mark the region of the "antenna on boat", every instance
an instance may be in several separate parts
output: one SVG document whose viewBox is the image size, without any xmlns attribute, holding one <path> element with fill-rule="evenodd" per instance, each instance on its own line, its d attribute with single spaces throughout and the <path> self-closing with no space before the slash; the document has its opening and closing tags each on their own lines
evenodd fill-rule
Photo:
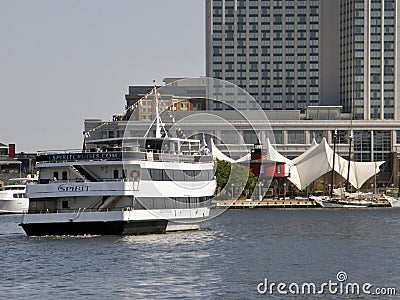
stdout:
<svg viewBox="0 0 400 300">
<path fill-rule="evenodd" d="M 154 87 L 153 90 L 155 101 L 155 106 L 156 118 L 155 118 L 147 131 L 144 136 L 147 137 L 147 136 L 151 129 L 155 121 L 156 123 L 156 132 L 155 137 L 158 138 L 162 138 L 162 134 L 161 129 L 163 129 L 166 137 L 168 137 L 168 135 L 160 116 L 159 109 L 159 100 L 158 98 L 159 94 L 157 90 L 156 82 L 157 81 L 153 80 Z"/>
<path fill-rule="evenodd" d="M 159 112 L 159 107 L 158 94 L 157 89 L 156 82 L 157 81 L 153 80 L 154 88 L 155 103 L 156 119 L 156 138 L 161 138 L 161 122 Z"/>
</svg>

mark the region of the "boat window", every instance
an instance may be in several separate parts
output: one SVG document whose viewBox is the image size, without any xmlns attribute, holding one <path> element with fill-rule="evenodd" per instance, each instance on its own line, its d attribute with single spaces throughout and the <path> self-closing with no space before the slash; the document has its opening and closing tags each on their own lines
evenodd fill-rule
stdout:
<svg viewBox="0 0 400 300">
<path fill-rule="evenodd" d="M 146 139 L 146 150 L 152 150 L 156 152 L 160 151 L 162 148 L 162 146 L 163 140 L 148 139 L 147 141 Z"/>
<path fill-rule="evenodd" d="M 25 188 L 24 187 L 14 186 L 8 186 L 4 188 L 6 189 L 4 190 L 24 190 Z"/>
<path fill-rule="evenodd" d="M 67 171 L 63 171 L 62 174 L 62 180 L 68 180 L 68 178 Z"/>
<path fill-rule="evenodd" d="M 150 175 L 152 180 L 158 181 L 162 181 L 163 179 L 163 170 L 157 169 L 150 169 Z"/>
<path fill-rule="evenodd" d="M 135 209 L 180 209 L 200 207 L 205 207 L 210 205 L 210 199 L 213 198 L 208 196 L 206 197 L 156 197 L 136 198 L 135 205 Z"/>
<path fill-rule="evenodd" d="M 64 209 L 68 209 L 69 208 L 68 201 L 69 200 L 64 200 L 66 201 L 62 201 L 62 208 Z"/>
<path fill-rule="evenodd" d="M 58 180 L 59 178 L 59 173 L 57 172 L 53 172 L 53 178 L 54 180 Z"/>
<path fill-rule="evenodd" d="M 184 174 L 182 170 L 172 170 L 173 172 L 173 180 L 178 181 L 184 181 L 185 179 Z"/>
<path fill-rule="evenodd" d="M 119 171 L 118 170 L 114 170 L 113 173 L 114 179 L 118 179 L 119 177 Z"/>
<path fill-rule="evenodd" d="M 150 169 L 142 169 L 140 173 L 140 179 L 143 180 L 151 180 L 150 173 Z"/>
<path fill-rule="evenodd" d="M 208 181 L 213 179 L 214 175 L 214 170 L 175 170 L 169 169 L 165 170 L 159 169 L 144 169 L 141 173 L 141 180 L 166 181 Z"/>
<path fill-rule="evenodd" d="M 166 169 L 168 170 L 163 170 L 163 177 L 164 181 L 173 181 L 174 179 L 174 171 L 176 170 L 170 170 Z"/>
</svg>

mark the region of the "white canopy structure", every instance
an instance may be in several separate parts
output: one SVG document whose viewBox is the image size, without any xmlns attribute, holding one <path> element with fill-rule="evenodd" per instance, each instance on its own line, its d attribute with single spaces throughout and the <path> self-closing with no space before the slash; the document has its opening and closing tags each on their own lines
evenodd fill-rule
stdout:
<svg viewBox="0 0 400 300">
<path fill-rule="evenodd" d="M 324 137 L 319 145 L 314 139 L 308 150 L 293 160 L 288 159 L 277 151 L 267 138 L 265 147 L 266 155 L 265 159 L 272 161 L 285 163 L 285 175 L 299 190 L 303 190 L 314 181 L 332 170 L 333 166 L 333 150 L 330 146 Z M 380 171 L 380 166 L 384 163 L 383 161 L 375 162 L 358 162 L 350 161 L 350 170 L 349 183 L 358 189 L 371 177 Z M 334 169 L 336 173 L 347 179 L 349 161 L 335 153 L 335 164 Z M 250 159 L 249 154 L 237 160 L 231 159 L 220 151 L 211 140 L 212 153 L 214 158 L 234 163 L 242 162 Z"/>
<path fill-rule="evenodd" d="M 223 160 L 232 163 L 239 163 L 249 161 L 251 160 L 251 154 L 249 153 L 242 157 L 237 160 L 235 160 L 227 156 L 218 149 L 215 145 L 213 141 L 213 139 L 211 139 L 211 149 L 212 155 L 214 159 Z"/>
<path fill-rule="evenodd" d="M 318 178 L 332 170 L 333 164 L 333 149 L 328 144 L 324 137 L 319 145 L 312 145 L 305 153 L 293 160 L 294 165 L 298 172 L 300 181 L 300 189 L 302 190 Z M 358 189 L 371 177 L 380 171 L 379 168 L 384 162 L 356 162 L 350 161 L 350 170 L 349 183 Z M 335 172 L 341 175 L 342 177 L 347 179 L 348 169 L 348 161 L 336 154 L 335 155 L 335 164 L 334 168 Z M 297 182 L 293 182 L 297 187 Z"/>
<path fill-rule="evenodd" d="M 227 156 L 218 149 L 215 145 L 213 141 L 213 139 L 211 139 L 211 149 L 212 155 L 214 159 L 222 160 L 226 161 L 230 163 L 235 163 L 235 160 Z"/>
</svg>

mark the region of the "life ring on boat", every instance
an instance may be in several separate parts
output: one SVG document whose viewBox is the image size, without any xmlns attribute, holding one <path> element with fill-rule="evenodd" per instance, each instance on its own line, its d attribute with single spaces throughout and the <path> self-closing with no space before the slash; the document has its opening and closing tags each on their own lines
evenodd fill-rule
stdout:
<svg viewBox="0 0 400 300">
<path fill-rule="evenodd" d="M 135 180 L 138 180 L 140 176 L 140 174 L 138 170 L 132 170 L 130 174 L 130 177 Z"/>
</svg>

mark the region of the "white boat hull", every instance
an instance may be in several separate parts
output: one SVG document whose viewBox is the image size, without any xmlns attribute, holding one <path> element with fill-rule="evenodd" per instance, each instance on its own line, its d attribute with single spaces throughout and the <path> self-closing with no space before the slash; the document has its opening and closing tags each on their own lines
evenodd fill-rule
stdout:
<svg viewBox="0 0 400 300">
<path fill-rule="evenodd" d="M 313 200 L 322 207 L 325 208 L 363 208 L 370 207 L 373 203 L 369 201 L 351 201 L 331 200 L 327 197 L 321 198 L 323 197 L 313 197 L 315 196 L 309 198 Z"/>
<path fill-rule="evenodd" d="M 19 214 L 27 212 L 29 207 L 29 199 L 27 198 L 0 198 L 0 214 Z"/>
</svg>

